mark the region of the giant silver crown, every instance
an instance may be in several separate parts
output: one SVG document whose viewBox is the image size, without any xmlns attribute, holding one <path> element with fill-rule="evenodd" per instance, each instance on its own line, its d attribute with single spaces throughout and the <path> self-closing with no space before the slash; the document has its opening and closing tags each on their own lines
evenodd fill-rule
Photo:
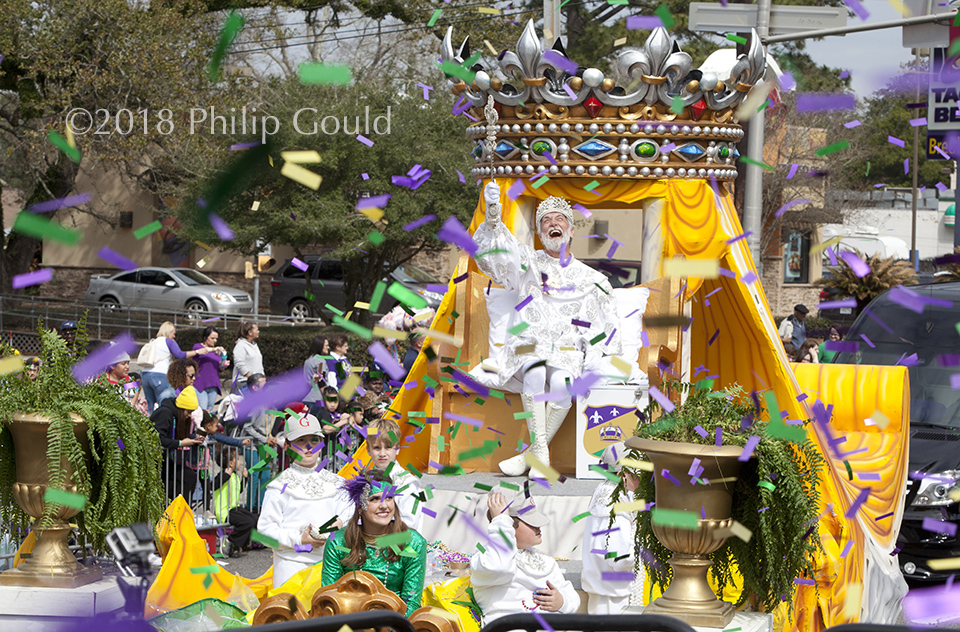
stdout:
<svg viewBox="0 0 960 632">
<path fill-rule="evenodd" d="M 616 178 L 659 179 L 664 177 L 734 179 L 736 175 L 737 143 L 744 135 L 736 121 L 734 111 L 763 76 L 766 68 L 765 53 L 754 31 L 747 54 L 741 54 L 730 69 L 728 80 L 721 80 L 715 73 L 692 67 L 692 57 L 681 50 L 675 38 L 662 28 L 654 29 L 642 49 L 628 47 L 619 51 L 615 67 L 620 84 L 596 68 L 579 69 L 571 75 L 571 64 L 559 40 L 545 53 L 530 19 L 519 38 L 516 49 L 502 54 L 498 71 L 476 64 L 467 70 L 476 71 L 471 82 L 448 75 L 458 100 L 457 112 L 463 110 L 474 122 L 465 131 L 476 143 L 474 176 L 543 174 L 552 177 L 602 176 Z M 451 26 L 441 45 L 441 60 L 462 65 L 470 53 L 467 40 L 454 53 Z M 492 95 L 499 122 L 491 125 L 484 122 L 483 105 Z M 483 146 L 488 133 L 497 135 L 491 151 Z"/>
</svg>

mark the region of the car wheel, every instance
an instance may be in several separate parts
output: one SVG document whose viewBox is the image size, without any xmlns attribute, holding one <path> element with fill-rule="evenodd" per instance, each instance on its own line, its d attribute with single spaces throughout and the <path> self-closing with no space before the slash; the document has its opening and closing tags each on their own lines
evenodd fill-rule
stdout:
<svg viewBox="0 0 960 632">
<path fill-rule="evenodd" d="M 101 308 L 105 310 L 112 311 L 118 311 L 120 308 L 120 304 L 116 298 L 110 296 L 106 296 L 101 298 L 99 302 Z"/>
<path fill-rule="evenodd" d="M 186 309 L 188 316 L 192 319 L 198 319 L 206 314 L 206 307 L 202 301 L 196 300 L 191 300 L 186 305 Z"/>
<path fill-rule="evenodd" d="M 303 322 L 312 316 L 312 309 L 307 301 L 301 300 L 295 300 L 289 305 L 288 313 L 292 320 L 296 322 Z"/>
</svg>

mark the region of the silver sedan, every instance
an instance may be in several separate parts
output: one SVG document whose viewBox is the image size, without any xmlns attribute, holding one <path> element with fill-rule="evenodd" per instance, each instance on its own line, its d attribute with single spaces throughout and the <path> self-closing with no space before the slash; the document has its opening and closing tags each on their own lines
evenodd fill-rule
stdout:
<svg viewBox="0 0 960 632">
<path fill-rule="evenodd" d="M 241 290 L 220 285 L 202 273 L 188 268 L 169 268 L 145 267 L 110 275 L 93 275 L 84 299 L 89 303 L 97 303 L 106 308 L 135 307 L 171 311 L 185 311 L 194 313 L 239 314 L 253 313 L 253 302 L 249 294 Z"/>
</svg>

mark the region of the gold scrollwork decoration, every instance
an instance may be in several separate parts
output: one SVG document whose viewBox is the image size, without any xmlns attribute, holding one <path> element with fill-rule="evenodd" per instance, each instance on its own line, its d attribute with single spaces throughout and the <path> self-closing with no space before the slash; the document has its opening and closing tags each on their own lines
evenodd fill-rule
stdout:
<svg viewBox="0 0 960 632">
<path fill-rule="evenodd" d="M 559 120 L 569 118 L 571 109 L 567 106 L 560 106 L 554 105 L 547 108 L 543 103 L 530 106 L 517 106 L 515 109 L 515 115 L 517 119 L 524 120 L 532 119 L 541 120 Z M 554 113 L 553 109 L 557 110 Z"/>
</svg>

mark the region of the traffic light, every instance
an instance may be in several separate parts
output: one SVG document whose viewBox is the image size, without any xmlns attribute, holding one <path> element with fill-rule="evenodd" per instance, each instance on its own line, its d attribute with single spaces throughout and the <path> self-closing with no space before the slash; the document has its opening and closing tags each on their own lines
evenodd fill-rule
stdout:
<svg viewBox="0 0 960 632">
<path fill-rule="evenodd" d="M 258 255 L 258 272 L 265 272 L 275 265 L 276 260 L 269 255 Z"/>
<path fill-rule="evenodd" d="M 244 275 L 246 279 L 252 279 L 256 276 L 254 268 L 253 263 L 249 261 L 244 261 L 245 270 Z"/>
</svg>

